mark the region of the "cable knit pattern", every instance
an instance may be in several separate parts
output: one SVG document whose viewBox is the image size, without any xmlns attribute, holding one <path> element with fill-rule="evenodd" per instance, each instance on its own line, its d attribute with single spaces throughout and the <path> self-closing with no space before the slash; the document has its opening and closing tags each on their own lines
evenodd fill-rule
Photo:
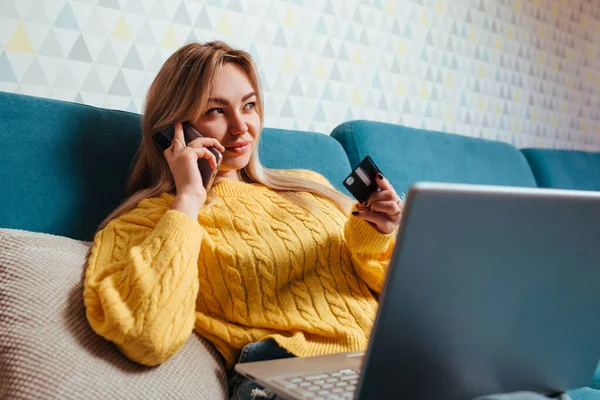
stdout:
<svg viewBox="0 0 600 400">
<path fill-rule="evenodd" d="M 272 227 L 284 243 L 289 254 L 289 263 L 291 270 L 291 274 L 289 277 L 289 287 L 294 296 L 295 303 L 302 316 L 302 321 L 308 324 L 312 330 L 326 336 L 331 337 L 336 334 L 336 329 L 328 323 L 320 316 L 315 313 L 315 304 L 308 286 L 304 278 L 307 272 L 305 268 L 306 267 L 305 258 L 301 247 L 296 246 L 300 239 L 295 233 L 292 225 L 273 219 Z M 289 207 L 286 200 L 276 193 L 268 191 L 264 193 L 273 203 L 297 218 L 303 212 L 296 207 Z"/>
<path fill-rule="evenodd" d="M 227 367 L 233 367 L 242 347 L 250 342 L 271 338 L 298 357 L 366 349 L 378 303 L 374 294 L 381 287 L 394 235 L 384 235 L 363 221 L 345 215 L 330 201 L 308 193 L 303 195 L 314 205 L 310 211 L 293 202 L 283 194 L 256 183 L 221 181 L 214 186 L 215 203 L 200 210 L 197 221 L 171 208 L 173 197 L 165 193 L 159 197 L 144 200 L 134 209 L 112 222 L 96 235 L 90 256 L 84 286 L 84 298 L 87 318 L 96 332 L 115 343 L 132 360 L 149 365 L 156 365 L 168 359 L 181 347 L 193 329 L 212 343 L 225 359 Z M 321 175 L 307 171 L 285 171 L 296 174 L 330 185 Z"/>
<path fill-rule="evenodd" d="M 221 250 L 218 253 L 219 258 L 218 263 L 224 267 L 224 278 L 228 284 L 229 291 L 233 304 L 233 314 L 229 318 L 239 321 L 247 321 L 248 317 L 247 304 L 247 297 L 242 282 L 239 270 L 235 267 L 237 266 L 235 249 L 231 245 L 222 235 L 219 235 L 219 229 L 215 227 L 218 222 L 213 215 L 211 220 L 215 225 L 211 226 L 210 228 L 206 227 L 208 234 L 215 246 Z M 205 265 L 202 269 L 204 273 L 207 287 L 211 287 Z M 223 212 L 223 209 L 216 205 L 215 206 L 216 211 Z M 202 254 L 205 256 L 209 254 Z"/>
<path fill-rule="evenodd" d="M 367 318 L 371 320 L 375 319 L 375 312 L 368 304 L 369 290 L 367 285 L 361 281 L 358 275 L 352 266 L 348 249 L 341 240 L 332 240 L 331 243 L 336 245 L 335 252 L 339 253 L 340 257 L 336 259 L 335 265 L 339 268 L 345 279 L 344 281 L 348 287 L 348 290 L 351 294 L 354 300 L 358 302 L 363 306 L 362 310 L 367 314 Z M 328 225 L 336 224 L 343 227 L 343 215 L 331 208 L 331 203 L 315 196 L 315 200 L 320 204 L 324 215 L 328 217 L 329 221 L 323 222 Z M 354 318 L 361 318 L 356 313 Z M 333 266 L 333 258 L 330 257 Z"/>
<path fill-rule="evenodd" d="M 197 264 L 202 231 L 199 225 L 179 212 L 163 209 L 161 218 L 156 222 L 149 218 L 139 218 L 138 213 L 152 201 L 145 199 L 137 210 L 113 222 L 96 235 L 89 259 L 84 286 L 84 303 L 86 307 L 86 315 L 92 327 L 96 332 L 117 344 L 125 354 L 135 361 L 148 365 L 155 365 L 164 361 L 181 348 L 193 329 L 195 302 L 198 291 Z M 148 216 L 158 213 L 148 212 Z"/>
<path fill-rule="evenodd" d="M 260 286 L 263 297 L 263 306 L 268 320 L 272 323 L 276 324 L 281 322 L 286 319 L 280 308 L 276 294 L 277 286 L 276 277 L 274 273 L 275 267 L 273 258 L 269 252 L 269 247 L 268 243 L 262 235 L 257 231 L 253 225 L 253 220 L 247 220 L 240 218 L 234 218 L 234 227 L 240 234 L 245 243 L 250 246 L 253 254 Z M 237 209 L 244 214 L 251 211 L 256 205 L 247 198 L 240 197 L 239 201 L 245 206 L 245 210 Z"/>
<path fill-rule="evenodd" d="M 309 214 L 307 218 L 303 219 L 306 227 L 310 229 L 313 238 L 317 247 L 318 262 L 317 269 L 322 285 L 326 291 L 325 294 L 331 309 L 338 322 L 347 327 L 355 326 L 356 322 L 345 305 L 342 296 L 339 296 L 340 291 L 333 274 L 332 267 L 332 261 L 330 261 L 331 251 L 331 238 L 325 226 L 319 222 L 316 218 Z M 322 238 L 325 234 L 326 238 Z"/>
</svg>

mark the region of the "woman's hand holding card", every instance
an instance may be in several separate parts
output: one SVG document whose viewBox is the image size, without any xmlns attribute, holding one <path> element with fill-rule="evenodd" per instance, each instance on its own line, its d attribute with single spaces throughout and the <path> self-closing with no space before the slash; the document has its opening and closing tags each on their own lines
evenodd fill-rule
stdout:
<svg viewBox="0 0 600 400">
<path fill-rule="evenodd" d="M 352 213 L 356 216 L 369 222 L 381 232 L 387 234 L 393 232 L 400 222 L 402 215 L 403 205 L 401 200 L 388 180 L 379 172 L 376 178 L 378 186 L 378 190 L 372 193 L 368 198 L 365 204 L 358 203 L 357 210 Z"/>
</svg>

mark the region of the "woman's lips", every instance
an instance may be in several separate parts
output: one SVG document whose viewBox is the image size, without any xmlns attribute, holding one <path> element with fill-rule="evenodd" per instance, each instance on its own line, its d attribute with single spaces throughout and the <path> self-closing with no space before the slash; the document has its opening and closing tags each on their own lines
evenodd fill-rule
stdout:
<svg viewBox="0 0 600 400">
<path fill-rule="evenodd" d="M 227 146 L 225 147 L 226 151 L 237 154 L 242 154 L 249 150 L 251 146 L 251 142 L 244 142 L 242 143 L 236 144 L 231 146 Z"/>
</svg>

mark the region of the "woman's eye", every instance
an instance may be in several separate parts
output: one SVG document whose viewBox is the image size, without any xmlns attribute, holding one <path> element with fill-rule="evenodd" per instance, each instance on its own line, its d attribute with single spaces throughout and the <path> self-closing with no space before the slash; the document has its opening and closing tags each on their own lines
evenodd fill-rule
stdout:
<svg viewBox="0 0 600 400">
<path fill-rule="evenodd" d="M 246 110 L 250 110 L 255 108 L 256 103 L 254 102 L 249 102 L 251 103 L 247 103 L 244 107 Z"/>
<path fill-rule="evenodd" d="M 224 112 L 222 108 L 214 108 L 209 110 L 205 113 L 208 115 L 216 115 Z"/>
</svg>

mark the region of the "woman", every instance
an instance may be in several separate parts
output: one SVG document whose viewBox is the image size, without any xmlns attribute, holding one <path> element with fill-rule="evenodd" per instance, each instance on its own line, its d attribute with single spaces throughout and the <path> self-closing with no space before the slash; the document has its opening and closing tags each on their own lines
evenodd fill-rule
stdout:
<svg viewBox="0 0 600 400">
<path fill-rule="evenodd" d="M 293 356 L 309 356 L 366 349 L 377 306 L 377 296 L 380 291 L 401 214 L 401 204 L 395 191 L 383 176 L 377 177 L 381 190 L 371 196 L 366 205 L 356 204 L 335 189 L 319 174 L 309 171 L 273 171 L 260 166 L 257 149 L 263 118 L 262 96 L 257 72 L 249 54 L 219 42 L 186 44 L 166 61 L 149 89 L 142 119 L 143 137 L 128 188 L 132 195 L 103 222 L 95 237 L 85 277 L 84 296 L 87 317 L 94 331 L 117 344 L 126 357 L 149 366 L 161 364 L 178 351 L 194 329 L 212 343 L 223 357 L 228 370 L 238 361 Z M 214 164 L 214 156 L 206 149 L 213 146 L 224 156 L 214 185 L 207 194 L 196 163 L 200 156 Z M 171 124 L 175 126 L 174 142 L 164 153 L 153 143 L 152 133 Z M 186 146 L 180 122 L 189 121 L 204 137 L 195 139 Z M 231 395 L 252 389 L 237 378 Z"/>
</svg>

